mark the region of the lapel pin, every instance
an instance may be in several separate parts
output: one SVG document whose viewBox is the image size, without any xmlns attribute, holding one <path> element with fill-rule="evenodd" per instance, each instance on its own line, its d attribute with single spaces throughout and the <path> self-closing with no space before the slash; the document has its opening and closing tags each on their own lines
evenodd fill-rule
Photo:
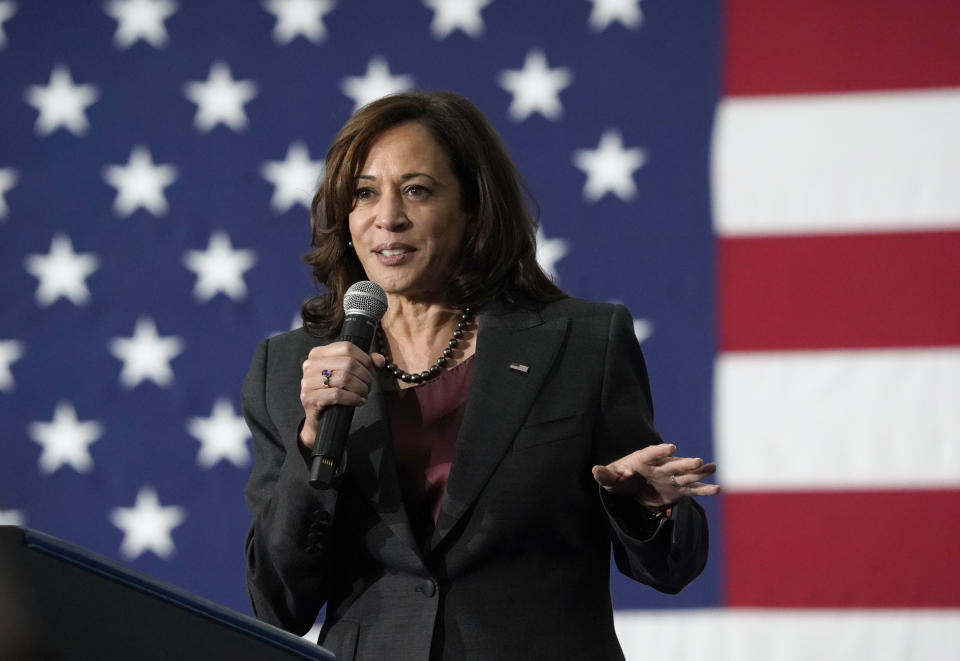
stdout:
<svg viewBox="0 0 960 661">
<path fill-rule="evenodd" d="M 529 371 L 529 367 L 527 365 L 516 363 L 512 363 L 509 365 L 510 369 L 523 373 L 527 373 Z"/>
</svg>

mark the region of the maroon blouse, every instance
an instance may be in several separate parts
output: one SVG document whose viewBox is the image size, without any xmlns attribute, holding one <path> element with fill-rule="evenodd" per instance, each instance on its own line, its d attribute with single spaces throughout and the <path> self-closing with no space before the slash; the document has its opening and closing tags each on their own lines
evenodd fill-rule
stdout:
<svg viewBox="0 0 960 661">
<path fill-rule="evenodd" d="M 450 470 L 457 436 L 462 421 L 468 393 L 473 361 L 473 356 L 429 382 L 418 386 L 385 393 L 392 431 L 392 441 L 402 493 L 414 534 L 422 546 L 428 540 L 436 523 Z"/>
</svg>

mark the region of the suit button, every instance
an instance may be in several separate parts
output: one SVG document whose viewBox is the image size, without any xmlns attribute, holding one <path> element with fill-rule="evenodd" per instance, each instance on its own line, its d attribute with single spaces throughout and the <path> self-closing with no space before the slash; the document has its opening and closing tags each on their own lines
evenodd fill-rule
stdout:
<svg viewBox="0 0 960 661">
<path fill-rule="evenodd" d="M 330 513 L 324 510 L 318 509 L 309 510 L 308 516 L 310 521 L 314 524 L 324 524 L 329 523 L 332 517 Z"/>
<path fill-rule="evenodd" d="M 436 593 L 436 584 L 431 580 L 427 579 L 420 584 L 416 587 L 416 591 L 421 593 L 428 598 L 433 597 Z"/>
</svg>

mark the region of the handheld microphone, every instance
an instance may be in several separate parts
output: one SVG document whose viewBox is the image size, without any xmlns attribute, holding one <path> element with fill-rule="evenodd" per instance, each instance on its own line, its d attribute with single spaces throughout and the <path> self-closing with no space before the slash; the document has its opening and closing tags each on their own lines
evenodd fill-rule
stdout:
<svg viewBox="0 0 960 661">
<path fill-rule="evenodd" d="M 355 410 L 354 406 L 332 405 L 324 409 L 320 415 L 316 439 L 312 449 L 309 484 L 315 488 L 328 489 L 335 477 L 341 473 L 344 465 L 346 441 Z M 345 316 L 339 340 L 350 342 L 365 352 L 369 352 L 377 326 L 387 309 L 387 301 L 385 293 L 379 285 L 370 281 L 361 281 L 352 285 L 345 294 L 343 302 Z"/>
</svg>

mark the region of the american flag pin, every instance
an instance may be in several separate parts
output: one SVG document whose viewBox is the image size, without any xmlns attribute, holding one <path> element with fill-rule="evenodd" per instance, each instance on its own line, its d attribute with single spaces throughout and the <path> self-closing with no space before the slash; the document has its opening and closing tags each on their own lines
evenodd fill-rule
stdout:
<svg viewBox="0 0 960 661">
<path fill-rule="evenodd" d="M 523 373 L 527 373 L 529 371 L 529 367 L 527 365 L 516 363 L 512 363 L 509 365 L 510 369 Z"/>
</svg>

